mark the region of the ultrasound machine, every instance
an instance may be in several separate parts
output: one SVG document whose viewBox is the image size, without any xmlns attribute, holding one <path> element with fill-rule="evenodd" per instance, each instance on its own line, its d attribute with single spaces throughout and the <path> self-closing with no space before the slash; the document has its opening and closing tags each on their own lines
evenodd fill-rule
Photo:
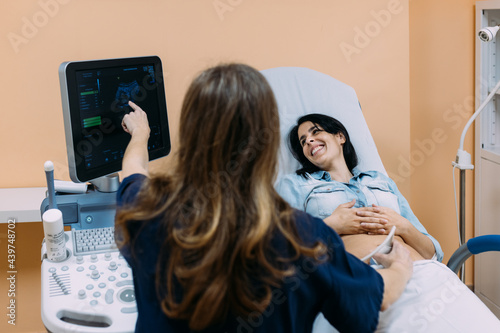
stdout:
<svg viewBox="0 0 500 333">
<path fill-rule="evenodd" d="M 133 101 L 147 113 L 151 131 L 148 147 L 150 161 L 165 156 L 171 151 L 163 75 L 161 60 L 155 56 L 143 57 L 66 62 L 60 65 L 59 73 L 67 151 L 70 176 L 74 183 L 91 183 L 86 192 L 74 194 L 51 193 L 52 183 L 48 180 L 49 195 L 41 204 L 41 215 L 53 205 L 62 212 L 65 230 L 66 259 L 57 262 L 48 259 L 46 243 L 42 244 L 41 286 L 41 314 L 44 325 L 51 332 L 134 332 L 137 315 L 137 310 L 131 269 L 118 251 L 114 237 L 114 221 L 116 206 L 116 194 L 119 184 L 118 172 L 122 166 L 122 158 L 131 136 L 122 129 L 121 122 L 124 115 L 131 111 L 127 101 Z"/>
</svg>

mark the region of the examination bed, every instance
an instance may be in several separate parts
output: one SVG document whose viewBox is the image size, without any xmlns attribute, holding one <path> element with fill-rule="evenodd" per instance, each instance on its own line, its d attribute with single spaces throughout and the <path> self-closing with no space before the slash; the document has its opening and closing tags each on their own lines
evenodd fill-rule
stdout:
<svg viewBox="0 0 500 333">
<path fill-rule="evenodd" d="M 448 267 L 436 261 L 427 260 L 414 264 L 414 274 L 401 298 L 386 311 L 381 313 L 378 332 L 500 332 L 500 322 L 482 302 L 459 280 L 456 274 L 465 260 L 473 255 L 488 251 L 500 251 L 500 235 L 490 235 L 473 238 L 457 250 L 450 259 Z M 329 76 L 310 69 L 294 67 L 281 67 L 261 71 L 269 82 L 276 96 L 280 115 L 281 143 L 279 162 L 278 180 L 284 175 L 295 172 L 299 167 L 299 163 L 294 159 L 288 149 L 286 137 L 290 129 L 300 116 L 310 113 L 321 113 L 329 115 L 341 121 L 348 131 L 359 158 L 358 168 L 362 171 L 375 170 L 387 174 L 379 155 L 375 144 L 361 110 L 355 91 L 349 86 Z M 326 320 L 323 316 L 319 315 L 312 330 L 316 333 L 337 332 Z"/>
</svg>

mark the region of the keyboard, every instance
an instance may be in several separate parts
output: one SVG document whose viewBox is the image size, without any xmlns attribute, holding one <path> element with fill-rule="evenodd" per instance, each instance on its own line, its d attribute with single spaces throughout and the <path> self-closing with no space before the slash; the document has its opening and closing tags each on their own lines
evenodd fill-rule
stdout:
<svg viewBox="0 0 500 333">
<path fill-rule="evenodd" d="M 75 255 L 82 255 L 105 252 L 110 251 L 116 251 L 117 247 L 114 236 L 114 227 L 105 227 L 103 228 L 84 229 L 78 230 L 73 230 L 72 233 L 73 238 L 74 250 Z"/>
</svg>

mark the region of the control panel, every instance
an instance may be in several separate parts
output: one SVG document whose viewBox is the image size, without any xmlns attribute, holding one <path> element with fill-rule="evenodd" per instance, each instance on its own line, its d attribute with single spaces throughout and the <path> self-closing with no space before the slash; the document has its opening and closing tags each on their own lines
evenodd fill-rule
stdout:
<svg viewBox="0 0 500 333">
<path fill-rule="evenodd" d="M 45 252 L 45 243 L 42 247 L 41 288 L 42 307 L 42 319 L 47 329 L 52 332 L 134 332 L 137 315 L 137 309 L 133 281 L 132 272 L 126 261 L 116 249 L 99 253 L 74 256 L 71 231 L 65 231 L 67 259 L 59 262 L 53 262 L 44 257 Z"/>
</svg>

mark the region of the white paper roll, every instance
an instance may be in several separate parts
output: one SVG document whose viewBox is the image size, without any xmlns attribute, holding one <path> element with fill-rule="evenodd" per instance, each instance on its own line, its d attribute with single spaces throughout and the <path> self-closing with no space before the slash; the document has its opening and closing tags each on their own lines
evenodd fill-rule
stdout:
<svg viewBox="0 0 500 333">
<path fill-rule="evenodd" d="M 49 209 L 42 216 L 46 247 L 47 251 L 47 256 L 49 260 L 54 261 L 61 261 L 65 259 L 67 255 L 66 250 L 64 229 L 62 216 L 62 212 L 57 209 Z"/>
</svg>

